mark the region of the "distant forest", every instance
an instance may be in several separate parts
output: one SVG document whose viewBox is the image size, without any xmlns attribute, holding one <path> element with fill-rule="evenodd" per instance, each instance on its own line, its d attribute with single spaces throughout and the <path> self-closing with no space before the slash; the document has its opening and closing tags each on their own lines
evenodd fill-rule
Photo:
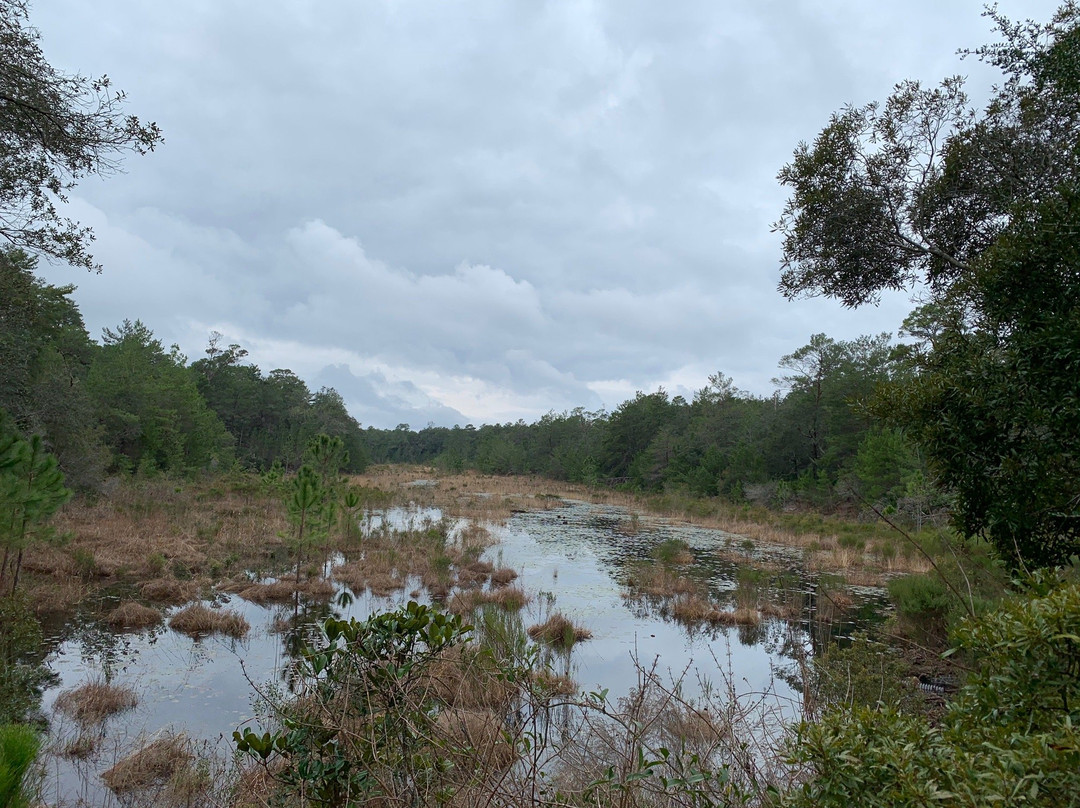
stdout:
<svg viewBox="0 0 1080 808">
<path fill-rule="evenodd" d="M 143 322 L 126 321 L 92 341 L 70 296 L 73 287 L 48 285 L 34 276 L 35 260 L 16 249 L 0 252 L 0 404 L 23 433 L 40 435 L 59 460 L 70 486 L 93 490 L 109 474 L 187 473 L 238 468 L 261 471 L 278 461 L 287 471 L 297 468 L 310 439 L 321 432 L 342 439 L 350 456 L 348 471 L 361 472 L 368 463 L 424 463 L 451 470 L 474 469 L 489 474 L 535 474 L 561 480 L 650 491 L 675 490 L 781 506 L 797 499 L 821 509 L 870 504 L 922 514 L 940 506 L 920 456 L 897 429 L 887 427 L 874 416 L 874 391 L 911 373 L 910 346 L 896 346 L 886 334 L 839 342 L 820 333 L 782 360 L 777 393 L 766 398 L 739 391 L 731 379 L 718 373 L 689 401 L 661 390 L 638 394 L 611 412 L 551 412 L 535 422 L 424 428 L 364 429 L 347 411 L 341 396 L 331 387 L 313 391 L 289 369 L 266 372 L 247 362 L 244 349 L 213 334 L 203 357 L 191 362 L 176 346 L 166 349 Z"/>
</svg>

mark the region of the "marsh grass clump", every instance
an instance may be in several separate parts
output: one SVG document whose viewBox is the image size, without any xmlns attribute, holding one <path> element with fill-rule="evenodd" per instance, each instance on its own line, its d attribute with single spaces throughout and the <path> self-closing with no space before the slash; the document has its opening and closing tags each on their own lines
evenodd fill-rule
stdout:
<svg viewBox="0 0 1080 808">
<path fill-rule="evenodd" d="M 240 614 L 233 611 L 207 608 L 203 603 L 195 603 L 179 611 L 169 619 L 169 626 L 174 630 L 190 636 L 199 636 L 218 633 L 240 639 L 247 634 L 251 626 Z"/>
<path fill-rule="evenodd" d="M 627 584 L 630 589 L 639 594 L 657 597 L 669 597 L 682 594 L 700 593 L 703 588 L 702 582 L 693 578 L 679 574 L 662 565 L 646 562 L 639 562 L 631 566 L 627 576 Z"/>
<path fill-rule="evenodd" d="M 136 707 L 139 701 L 133 687 L 115 685 L 100 681 L 92 681 L 75 688 L 59 693 L 54 706 L 57 711 L 72 718 L 81 725 L 86 726 L 98 725 L 111 716 Z"/>
<path fill-rule="evenodd" d="M 110 790 L 119 795 L 124 795 L 157 785 L 162 787 L 191 764 L 194 758 L 184 735 L 171 735 L 154 741 L 123 758 L 100 776 Z"/>
<path fill-rule="evenodd" d="M 530 627 L 527 632 L 530 637 L 538 642 L 542 642 L 558 650 L 569 650 L 577 642 L 588 640 L 592 638 L 592 632 L 586 628 L 577 626 L 568 618 L 559 612 L 555 612 L 544 622 Z"/>
<path fill-rule="evenodd" d="M 493 570 L 490 577 L 491 585 L 494 587 L 506 586 L 518 578 L 518 574 L 513 568 L 498 568 Z"/>
<path fill-rule="evenodd" d="M 683 594 L 673 598 L 670 608 L 672 617 L 679 622 L 690 624 L 706 622 L 716 625 L 735 626 L 756 626 L 760 624 L 763 616 L 762 612 L 752 607 L 740 606 L 730 610 L 719 609 L 707 599 L 696 594 Z"/>
<path fill-rule="evenodd" d="M 653 550 L 652 555 L 659 563 L 666 566 L 677 565 L 684 565 L 692 563 L 694 558 L 686 541 L 675 538 L 669 538 L 659 543 Z"/>
<path fill-rule="evenodd" d="M 238 596 L 256 604 L 277 603 L 284 603 L 292 600 L 298 595 L 313 600 L 327 601 L 334 596 L 335 588 L 331 582 L 321 578 L 309 578 L 300 582 L 290 579 L 283 579 L 268 583 L 256 583 L 239 590 Z"/>
<path fill-rule="evenodd" d="M 505 586 L 490 590 L 480 590 L 474 589 L 455 593 L 448 604 L 448 609 L 451 613 L 465 615 L 473 612 L 482 606 L 492 604 L 508 611 L 517 611 L 524 607 L 530 600 L 530 596 L 520 586 Z"/>
<path fill-rule="evenodd" d="M 140 593 L 147 599 L 154 602 L 166 604 L 177 604 L 186 602 L 192 599 L 197 593 L 197 587 L 193 581 L 180 581 L 168 578 L 158 578 L 147 581 L 140 585 Z"/>
<path fill-rule="evenodd" d="M 162 622 L 164 618 L 160 611 L 151 607 L 141 604 L 136 601 L 127 601 L 122 603 L 105 617 L 105 621 L 112 627 L 117 629 L 136 628 L 145 628 L 156 625 Z"/>
</svg>

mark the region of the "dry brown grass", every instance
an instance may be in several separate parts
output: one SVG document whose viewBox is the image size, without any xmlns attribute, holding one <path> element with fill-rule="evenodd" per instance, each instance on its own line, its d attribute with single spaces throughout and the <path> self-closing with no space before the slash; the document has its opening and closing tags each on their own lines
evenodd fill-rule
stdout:
<svg viewBox="0 0 1080 808">
<path fill-rule="evenodd" d="M 251 766 L 241 770 L 232 791 L 231 797 L 227 803 L 228 808 L 268 808 L 272 805 L 287 805 L 281 792 L 281 784 L 273 777 L 285 767 L 285 761 L 279 760 L 267 767 L 259 765 Z"/>
<path fill-rule="evenodd" d="M 451 751 L 451 760 L 459 770 L 470 775 L 474 772 L 477 760 L 483 760 L 486 768 L 506 769 L 516 758 L 515 748 L 504 739 L 502 718 L 497 712 L 451 708 L 441 712 L 435 722 L 434 730 L 437 740 Z"/>
<path fill-rule="evenodd" d="M 559 649 L 568 649 L 577 642 L 587 640 L 592 637 L 592 633 L 586 628 L 575 625 L 568 617 L 556 611 L 545 622 L 529 627 L 527 634 L 533 639 Z"/>
<path fill-rule="evenodd" d="M 703 597 L 693 594 L 675 596 L 671 604 L 671 614 L 677 620 L 684 623 L 698 623 L 705 622 L 721 625 L 745 625 L 754 626 L 760 624 L 764 612 L 749 606 L 739 606 L 732 610 L 723 610 L 718 608 Z"/>
<path fill-rule="evenodd" d="M 192 636 L 199 636 L 218 633 L 237 638 L 245 636 L 251 628 L 248 623 L 239 613 L 221 609 L 211 609 L 201 603 L 195 603 L 170 616 L 169 625 L 173 630 Z"/>
<path fill-rule="evenodd" d="M 99 732 L 87 733 L 81 732 L 63 744 L 60 753 L 63 757 L 76 760 L 84 760 L 95 754 L 98 750 L 102 736 Z"/>
<path fill-rule="evenodd" d="M 471 613 L 482 605 L 489 604 L 495 604 L 507 610 L 513 611 L 520 610 L 530 601 L 530 596 L 519 586 L 505 586 L 490 590 L 469 590 L 456 593 L 450 600 L 447 607 L 451 613 L 463 615 Z"/>
<path fill-rule="evenodd" d="M 167 782 L 192 761 L 193 756 L 183 735 L 172 735 L 154 741 L 125 757 L 108 770 L 101 774 L 101 778 L 114 793 L 121 795 Z"/>
<path fill-rule="evenodd" d="M 696 622 L 708 619 L 718 610 L 707 600 L 696 594 L 685 594 L 674 597 L 671 604 L 671 614 L 677 620 L 683 622 Z"/>
<path fill-rule="evenodd" d="M 587 487 L 553 481 L 534 476 L 505 476 L 485 475 L 472 471 L 449 473 L 422 466 L 381 465 L 371 467 L 364 474 L 350 478 L 353 483 L 388 491 L 395 502 L 415 502 L 420 505 L 440 508 L 447 514 L 460 518 L 468 518 L 480 523 L 502 523 L 514 513 L 523 510 L 540 510 L 558 506 L 562 498 L 589 499 Z M 420 487 L 412 485 L 418 480 L 430 480 L 436 485 Z"/>
<path fill-rule="evenodd" d="M 535 689 L 543 696 L 568 696 L 575 695 L 578 691 L 577 682 L 570 676 L 566 674 L 558 674 L 546 669 L 537 669 L 532 672 L 531 678 Z"/>
<path fill-rule="evenodd" d="M 55 709 L 84 726 L 90 726 L 100 724 L 113 715 L 135 708 L 139 702 L 133 687 L 114 685 L 99 681 L 90 681 L 76 688 L 63 691 L 57 697 L 54 705 Z"/>
<path fill-rule="evenodd" d="M 157 578 L 144 582 L 140 587 L 141 594 L 150 601 L 166 604 L 178 604 L 188 602 L 196 596 L 198 589 L 198 585 L 191 581 L 180 581 L 173 579 Z"/>
<path fill-rule="evenodd" d="M 105 619 L 108 624 L 115 628 L 144 628 L 156 625 L 163 621 L 163 615 L 159 610 L 146 606 L 135 601 L 126 601 L 110 612 Z"/>
<path fill-rule="evenodd" d="M 336 591 L 334 585 L 325 579 L 313 578 L 301 580 L 298 585 L 295 580 L 286 578 L 270 583 L 262 583 L 250 584 L 238 591 L 239 597 L 258 604 L 290 602 L 298 594 L 308 599 L 324 601 L 331 599 Z"/>
<path fill-rule="evenodd" d="M 284 510 L 278 498 L 258 491 L 250 478 L 238 482 L 224 479 L 194 482 L 167 480 L 109 480 L 105 492 L 93 500 L 76 496 L 57 513 L 52 522 L 58 533 L 71 536 L 65 548 L 31 547 L 24 558 L 25 585 L 35 602 L 53 609 L 76 602 L 89 590 L 108 586 L 118 579 L 139 581 L 206 576 L 216 579 L 242 569 L 260 567 L 283 544 L 278 535 L 288 529 Z M 74 579 L 83 581 L 83 593 L 54 584 Z"/>
<path fill-rule="evenodd" d="M 641 594 L 664 597 L 686 594 L 700 594 L 704 587 L 701 581 L 678 573 L 656 562 L 639 562 L 630 566 L 627 578 L 627 586 Z"/>
<path fill-rule="evenodd" d="M 515 569 L 507 568 L 498 568 L 491 572 L 490 578 L 492 587 L 499 587 L 508 585 L 518 578 L 518 574 Z"/>
</svg>

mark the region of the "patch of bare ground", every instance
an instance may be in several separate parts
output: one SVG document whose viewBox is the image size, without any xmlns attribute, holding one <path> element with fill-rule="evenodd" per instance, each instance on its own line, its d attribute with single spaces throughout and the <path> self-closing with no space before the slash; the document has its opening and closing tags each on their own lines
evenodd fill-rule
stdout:
<svg viewBox="0 0 1080 808">
<path fill-rule="evenodd" d="M 250 629 L 248 622 L 238 613 L 229 610 L 209 608 L 200 602 L 184 608 L 170 617 L 169 625 L 173 630 L 192 636 L 200 636 L 218 633 L 237 638 L 241 638 L 247 634 Z"/>
<path fill-rule="evenodd" d="M 586 628 L 575 625 L 568 617 L 556 611 L 545 622 L 529 627 L 527 634 L 533 639 L 557 649 L 569 649 L 577 642 L 591 639 L 592 633 Z"/>
<path fill-rule="evenodd" d="M 135 708 L 139 702 L 133 687 L 115 685 L 100 681 L 92 681 L 75 688 L 63 691 L 57 697 L 53 707 L 59 712 L 73 719 L 82 726 L 90 726 L 100 724 L 111 716 Z"/>
<path fill-rule="evenodd" d="M 163 621 L 163 615 L 159 610 L 146 606 L 135 601 L 126 601 L 110 612 L 105 619 L 108 624 L 114 628 L 120 629 L 129 628 L 144 628 L 156 625 Z"/>
</svg>

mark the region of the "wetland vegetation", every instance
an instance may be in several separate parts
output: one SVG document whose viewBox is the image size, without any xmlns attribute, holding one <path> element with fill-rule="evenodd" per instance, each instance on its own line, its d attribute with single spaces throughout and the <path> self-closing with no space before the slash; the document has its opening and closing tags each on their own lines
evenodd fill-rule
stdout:
<svg viewBox="0 0 1080 808">
<path fill-rule="evenodd" d="M 57 108 L 35 123 L 4 117 L 6 191 L 31 188 L 23 201 L 45 218 L 46 230 L 4 230 L 11 245 L 0 250 L 0 803 L 149 806 L 821 806 L 935 804 L 1080 805 L 1080 7 L 1068 2 L 1048 22 L 1016 25 L 992 9 L 1001 41 L 973 54 L 1004 73 L 984 111 L 969 110 L 959 78 L 933 89 L 900 83 L 885 104 L 845 108 L 780 171 L 792 195 L 776 226 L 783 239 L 781 292 L 828 295 L 854 306 L 920 282 L 929 299 L 905 324 L 905 344 L 888 334 L 836 341 L 821 333 L 783 358 L 777 393 L 769 398 L 745 394 L 718 373 L 689 401 L 661 390 L 628 400 L 611 412 L 549 414 L 535 423 L 366 431 L 348 414 L 341 396 L 327 388 L 312 392 L 291 370 L 262 371 L 212 334 L 204 358 L 165 349 L 142 321 L 87 335 L 70 288 L 41 282 L 35 257 L 20 247 L 92 267 L 82 231 L 67 229 L 43 194 L 64 186 L 49 166 L 94 174 L 114 148 L 151 149 L 161 139 L 157 127 L 119 118 L 104 85 L 75 76 L 58 91 L 41 97 Z M 0 1 L 0 45 L 26 69 L 18 74 L 52 91 L 59 76 L 44 62 L 22 4 Z M 70 131 L 71 99 L 89 92 L 98 110 Z"/>
</svg>

